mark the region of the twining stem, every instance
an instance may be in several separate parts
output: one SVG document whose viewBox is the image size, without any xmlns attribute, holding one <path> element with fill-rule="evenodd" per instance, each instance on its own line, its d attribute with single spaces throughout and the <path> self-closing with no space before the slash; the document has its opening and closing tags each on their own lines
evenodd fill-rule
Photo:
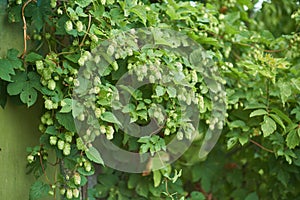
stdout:
<svg viewBox="0 0 300 200">
<path fill-rule="evenodd" d="M 28 4 L 33 1 L 36 1 L 34 0 L 29 0 L 25 2 L 22 7 L 22 14 L 21 12 L 23 23 L 23 34 L 24 44 L 24 48 L 23 52 L 21 56 L 21 57 L 23 60 L 25 56 L 27 51 L 27 42 L 28 38 L 27 31 L 27 24 L 25 16 L 25 9 Z"/>
<path fill-rule="evenodd" d="M 255 141 L 251 139 L 249 141 L 262 149 L 268 152 L 273 153 L 275 152 L 263 146 Z"/>
<path fill-rule="evenodd" d="M 51 182 L 47 175 L 46 170 L 45 172 L 45 167 L 44 167 L 42 155 L 41 150 L 39 153 L 39 158 L 40 164 L 42 168 L 42 170 L 47 182 L 51 185 Z"/>
<path fill-rule="evenodd" d="M 79 46 L 80 47 L 84 45 L 84 42 L 90 30 L 91 24 L 91 14 L 88 15 L 89 18 L 87 31 L 82 40 Z"/>
</svg>

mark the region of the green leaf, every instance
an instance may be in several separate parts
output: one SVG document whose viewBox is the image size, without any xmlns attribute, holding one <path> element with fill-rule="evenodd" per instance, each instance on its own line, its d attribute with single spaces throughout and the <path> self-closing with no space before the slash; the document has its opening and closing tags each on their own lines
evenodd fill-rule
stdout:
<svg viewBox="0 0 300 200">
<path fill-rule="evenodd" d="M 287 145 L 290 149 L 294 149 L 295 147 L 299 145 L 300 139 L 298 134 L 296 130 L 295 129 L 291 131 L 288 134 L 286 139 Z"/>
<path fill-rule="evenodd" d="M 153 170 L 153 175 L 154 187 L 158 187 L 160 185 L 162 176 L 161 177 L 161 172 L 158 170 L 154 171 Z"/>
<path fill-rule="evenodd" d="M 240 128 L 246 126 L 245 122 L 241 120 L 236 120 L 229 123 L 229 125 L 230 129 L 236 128 Z"/>
<path fill-rule="evenodd" d="M 285 130 L 286 128 L 283 122 L 280 117 L 274 114 L 273 114 L 268 115 L 273 118 L 275 121 L 276 122 Z"/>
<path fill-rule="evenodd" d="M 140 182 L 139 182 L 136 188 L 135 187 L 135 191 L 138 192 L 136 193 L 143 197 L 148 198 L 149 188 L 148 190 L 147 182 L 142 181 Z"/>
<path fill-rule="evenodd" d="M 263 109 L 259 109 L 257 110 L 256 110 L 250 113 L 250 117 L 259 116 L 268 114 L 269 113 L 265 110 Z"/>
<path fill-rule="evenodd" d="M 63 113 L 67 113 L 71 111 L 72 109 L 72 103 L 73 103 L 72 99 L 68 98 L 63 99 L 62 101 L 64 104 L 61 109 L 60 112 Z"/>
<path fill-rule="evenodd" d="M 144 102 L 140 102 L 136 108 L 137 112 L 139 110 L 144 110 L 148 108 L 146 107 Z"/>
<path fill-rule="evenodd" d="M 28 107 L 32 106 L 36 101 L 37 99 L 37 92 L 34 88 L 30 87 L 30 85 L 31 84 L 27 83 L 24 88 L 20 95 L 20 98 L 22 102 L 27 104 Z"/>
<path fill-rule="evenodd" d="M 216 47 L 220 47 L 220 44 L 217 39 L 209 37 L 199 37 L 201 38 L 197 39 L 197 43 L 198 42 L 201 44 L 205 44 L 212 45 Z"/>
<path fill-rule="evenodd" d="M 56 113 L 56 118 L 60 124 L 66 128 L 68 130 L 72 132 L 76 132 L 76 128 L 75 126 L 74 119 L 71 113 Z"/>
<path fill-rule="evenodd" d="M 294 108 L 291 112 L 291 114 L 295 114 L 296 116 L 296 118 L 299 122 L 300 120 L 300 107 L 298 107 Z"/>
<path fill-rule="evenodd" d="M 258 196 L 257 196 L 256 192 L 254 192 L 249 194 L 248 194 L 246 198 L 244 199 L 247 200 L 259 200 Z"/>
<path fill-rule="evenodd" d="M 291 119 L 284 113 L 280 110 L 276 108 L 272 108 L 271 112 L 275 113 L 277 115 L 282 119 L 288 123 L 288 124 L 292 124 L 293 123 Z"/>
<path fill-rule="evenodd" d="M 264 121 L 263 121 L 261 126 L 263 133 L 264 137 L 266 137 L 272 134 L 276 129 L 276 122 L 275 124 L 274 120 L 267 116 L 264 116 Z"/>
<path fill-rule="evenodd" d="M 203 195 L 205 194 L 201 194 L 203 193 L 197 191 L 193 191 L 192 193 L 191 191 L 190 197 L 191 195 L 190 200 L 204 200 L 207 198 Z"/>
<path fill-rule="evenodd" d="M 227 142 L 227 149 L 229 150 L 230 149 L 237 143 L 238 139 L 237 137 L 234 137 L 230 138 Z"/>
<path fill-rule="evenodd" d="M 23 89 L 24 85 L 27 80 L 27 76 L 26 72 L 20 72 L 15 75 L 13 79 L 13 83 L 8 84 L 7 89 L 8 94 L 11 95 L 16 95 L 21 93 Z"/>
<path fill-rule="evenodd" d="M 103 160 L 99 152 L 96 148 L 92 147 L 90 147 L 86 152 L 85 150 L 86 155 L 89 160 L 99 164 L 105 165 L 104 164 Z"/>
<path fill-rule="evenodd" d="M 12 75 L 15 75 L 15 69 L 20 69 L 22 68 L 22 64 L 21 60 L 17 58 L 19 52 L 18 51 L 14 49 L 9 49 L 7 53 L 7 57 L 3 59 L 0 59 L 0 79 L 7 81 L 12 81 L 11 78 Z"/>
<path fill-rule="evenodd" d="M 117 124 L 121 127 L 122 127 L 122 125 L 118 119 L 117 119 L 113 113 L 109 112 L 105 112 L 101 115 L 101 119 L 104 121 Z"/>
<path fill-rule="evenodd" d="M 49 191 L 50 191 L 50 187 L 49 185 L 44 183 L 41 181 L 37 181 L 31 186 L 29 194 L 29 200 L 36 200 L 43 199 L 47 196 Z"/>
<path fill-rule="evenodd" d="M 265 105 L 260 103 L 254 102 L 256 103 L 251 103 L 249 104 L 244 108 L 245 110 L 250 109 L 255 109 L 262 108 L 266 109 L 268 107 Z"/>
<path fill-rule="evenodd" d="M 94 174 L 95 172 L 95 171 L 93 168 L 91 171 L 87 172 L 84 167 L 79 167 L 77 171 L 82 175 L 85 176 L 90 176 Z"/>
<path fill-rule="evenodd" d="M 231 24 L 232 24 L 237 21 L 240 17 L 240 12 L 236 11 L 238 12 L 232 12 L 226 15 L 225 17 L 225 21 Z"/>
<path fill-rule="evenodd" d="M 288 186 L 289 180 L 289 173 L 288 173 L 282 169 L 278 169 L 277 174 L 277 179 L 286 187 Z"/>
<path fill-rule="evenodd" d="M 78 15 L 78 16 L 83 17 L 87 17 L 88 15 L 84 13 L 83 9 L 81 7 L 77 7 L 76 10 L 75 10 Z"/>
<path fill-rule="evenodd" d="M 28 54 L 25 58 L 25 62 L 32 62 L 32 63 L 36 61 L 41 60 L 43 59 L 43 55 L 42 57 L 41 55 L 34 52 L 32 52 Z"/>
<path fill-rule="evenodd" d="M 8 84 L 7 88 L 7 92 L 11 95 L 16 95 L 20 94 L 20 98 L 22 102 L 27 104 L 28 107 L 32 106 L 36 101 L 38 95 L 36 90 L 39 90 L 41 86 L 40 85 L 39 76 L 34 72 L 29 72 L 28 74 L 25 72 L 20 72 L 13 76 L 13 82 Z"/>
<path fill-rule="evenodd" d="M 176 97 L 177 92 L 175 88 L 171 86 L 168 86 L 167 88 L 167 92 L 169 96 L 169 97 L 174 98 Z"/>
<path fill-rule="evenodd" d="M 77 0 L 74 2 L 82 8 L 83 8 L 87 7 L 91 2 L 92 4 L 92 0 Z"/>
<path fill-rule="evenodd" d="M 291 85 L 290 83 L 282 82 L 284 83 L 279 84 L 281 83 L 278 84 L 279 86 L 281 98 L 283 104 L 286 103 L 286 102 L 291 95 L 292 94 Z"/>
<path fill-rule="evenodd" d="M 296 79 L 295 78 L 291 79 L 291 81 L 296 89 L 299 91 L 300 91 L 300 79 Z"/>
<path fill-rule="evenodd" d="M 51 126 L 47 127 L 47 128 L 45 132 L 46 133 L 50 135 L 57 135 L 58 132 L 54 126 Z"/>
<path fill-rule="evenodd" d="M 134 111 L 135 109 L 135 105 L 131 103 L 130 103 L 125 106 L 124 107 L 122 110 L 123 113 L 129 113 Z"/>
<path fill-rule="evenodd" d="M 137 5 L 136 6 L 130 9 L 130 13 L 131 12 L 137 15 L 141 20 L 144 25 L 146 25 L 147 17 L 146 11 L 143 6 Z"/>
<path fill-rule="evenodd" d="M 137 185 L 139 181 L 139 180 L 141 177 L 139 175 L 135 174 L 130 174 L 129 177 L 127 184 L 128 189 L 134 189 Z"/>
<path fill-rule="evenodd" d="M 165 91 L 165 90 L 162 86 L 158 85 L 157 85 L 155 89 L 157 97 L 158 96 L 159 97 L 164 95 Z"/>
<path fill-rule="evenodd" d="M 240 134 L 238 138 L 239 140 L 239 141 L 242 146 L 247 143 L 249 139 L 247 135 L 243 134 L 241 136 Z"/>
</svg>

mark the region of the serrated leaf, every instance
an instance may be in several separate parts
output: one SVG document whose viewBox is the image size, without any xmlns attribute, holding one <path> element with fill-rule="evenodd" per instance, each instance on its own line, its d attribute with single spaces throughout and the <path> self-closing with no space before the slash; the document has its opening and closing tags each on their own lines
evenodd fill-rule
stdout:
<svg viewBox="0 0 300 200">
<path fill-rule="evenodd" d="M 264 121 L 263 121 L 261 126 L 263 133 L 264 137 L 266 137 L 272 134 L 276 129 L 276 122 L 275 124 L 274 120 L 267 116 L 264 116 Z"/>
<path fill-rule="evenodd" d="M 291 119 L 284 113 L 280 110 L 276 108 L 272 108 L 271 112 L 275 113 L 277 115 L 282 119 L 288 123 L 288 124 L 292 124 L 293 123 Z"/>
<path fill-rule="evenodd" d="M 292 84 L 284 82 L 280 84 L 278 84 L 279 86 L 281 98 L 283 105 L 286 102 L 291 95 L 292 94 L 291 85 Z"/>
<path fill-rule="evenodd" d="M 250 117 L 259 116 L 268 114 L 269 113 L 265 110 L 263 109 L 259 109 L 257 110 L 256 110 L 250 113 Z"/>
<path fill-rule="evenodd" d="M 300 91 L 300 79 L 296 79 L 295 78 L 291 79 L 291 81 L 296 89 L 299 91 Z"/>
<path fill-rule="evenodd" d="M 11 75 L 14 75 L 15 73 L 14 68 L 13 66 L 9 64 L 7 60 L 0 60 L 0 79 L 7 81 L 11 81 Z"/>
<path fill-rule="evenodd" d="M 45 19 L 51 12 L 51 8 L 49 5 L 49 1 L 37 1 L 37 3 L 35 4 L 30 4 L 30 9 L 25 9 L 25 16 L 30 17 L 32 17 L 32 25 L 39 31 L 41 30 L 44 25 Z"/>
<path fill-rule="evenodd" d="M 295 129 L 291 131 L 288 134 L 286 139 L 287 145 L 290 149 L 292 149 L 299 145 L 300 139 L 298 134 L 296 130 Z"/>
<path fill-rule="evenodd" d="M 13 82 L 8 84 L 7 89 L 8 93 L 11 95 L 16 95 L 20 94 L 20 98 L 23 103 L 27 104 L 28 107 L 32 106 L 36 101 L 38 96 L 37 93 L 36 89 L 40 89 L 40 85 L 39 76 L 34 72 L 29 72 L 28 74 L 25 72 L 20 72 L 13 76 Z"/>
<path fill-rule="evenodd" d="M 270 114 L 270 118 L 271 116 L 275 121 L 276 122 L 285 130 L 286 128 L 283 122 L 280 117 L 274 114 Z"/>
<path fill-rule="evenodd" d="M 76 128 L 75 126 L 74 119 L 71 113 L 56 113 L 56 119 L 58 120 L 59 124 L 60 124 L 66 128 L 68 130 L 72 132 L 76 132 Z"/>
<path fill-rule="evenodd" d="M 136 6 L 130 9 L 130 13 L 131 12 L 137 15 L 141 20 L 144 25 L 146 25 L 147 18 L 147 14 L 145 9 L 143 9 L 145 8 L 139 5 L 136 5 Z"/>
<path fill-rule="evenodd" d="M 122 127 L 122 125 L 118 119 L 117 119 L 113 113 L 109 112 L 105 112 L 101 115 L 101 119 L 104 121 L 112 123 L 117 124 Z"/>
<path fill-rule="evenodd" d="M 99 164 L 105 165 L 104 164 L 103 160 L 98 150 L 94 147 L 90 147 L 86 152 L 85 150 L 86 155 L 89 160 Z"/>
<path fill-rule="evenodd" d="M 0 79 L 7 81 L 11 81 L 11 76 L 14 75 L 15 75 L 15 69 L 21 69 L 22 67 L 22 63 L 20 59 L 18 57 L 17 59 L 18 53 L 18 51 L 14 49 L 9 49 L 7 53 L 7 57 L 3 59 L 0 59 Z"/>
<path fill-rule="evenodd" d="M 19 72 L 21 73 L 17 73 L 13 78 L 13 83 L 8 84 L 7 89 L 8 94 L 11 95 L 16 95 L 21 93 L 23 89 L 25 83 L 27 79 L 27 74 L 24 72 Z"/>
<path fill-rule="evenodd" d="M 50 187 L 49 185 L 44 183 L 41 181 L 37 181 L 31 186 L 29 194 L 29 200 L 38 200 L 43 198 L 43 199 L 47 196 L 49 191 L 50 191 Z"/>
</svg>

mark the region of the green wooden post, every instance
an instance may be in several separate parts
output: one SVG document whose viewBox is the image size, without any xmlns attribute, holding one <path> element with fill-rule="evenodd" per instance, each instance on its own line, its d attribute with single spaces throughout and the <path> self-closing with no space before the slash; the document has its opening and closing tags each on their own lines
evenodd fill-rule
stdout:
<svg viewBox="0 0 300 200">
<path fill-rule="evenodd" d="M 5 108 L 5 109 L 0 108 L 0 179 L 1 183 L 0 190 L 0 200 L 25 200 L 29 198 L 30 185 L 35 181 L 33 175 L 26 175 L 26 166 L 27 162 L 26 157 L 26 147 L 33 146 L 39 144 L 38 139 L 40 135 L 38 131 L 38 126 L 42 108 L 40 103 L 29 109 L 24 106 L 15 105 L 9 101 Z M 7 16 L 5 12 L 6 0 L 0 0 L 0 57 L 6 56 L 6 51 L 11 48 L 15 48 L 22 52 L 23 48 L 23 33 L 22 24 L 7 24 Z"/>
</svg>

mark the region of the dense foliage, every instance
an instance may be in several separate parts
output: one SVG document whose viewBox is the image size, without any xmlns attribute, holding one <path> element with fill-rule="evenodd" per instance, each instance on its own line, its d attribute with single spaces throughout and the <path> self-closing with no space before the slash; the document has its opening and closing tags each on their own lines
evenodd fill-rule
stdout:
<svg viewBox="0 0 300 200">
<path fill-rule="evenodd" d="M 60 195 L 65 199 L 78 199 L 82 196 L 89 199 L 188 199 L 192 200 L 211 199 L 297 199 L 300 195 L 299 181 L 300 151 L 300 61 L 300 37 L 299 33 L 300 21 L 299 1 L 274 0 L 262 3 L 262 8 L 258 8 L 259 2 L 247 0 L 204 0 L 197 2 L 189 2 L 171 0 L 153 1 L 77 0 L 63 1 L 59 0 L 15 1 L 9 0 L 7 10 L 9 23 L 21 22 L 24 26 L 24 52 L 13 49 L 8 50 L 6 57 L 0 59 L 0 104 L 4 108 L 8 96 L 18 96 L 21 102 L 30 107 L 40 99 L 44 102 L 44 108 L 39 129 L 41 133 L 38 146 L 28 148 L 28 168 L 37 178 L 44 175 L 46 181 L 37 180 L 32 186 L 30 193 L 31 200 L 52 196 L 56 199 Z M 92 60 L 95 64 L 101 62 L 93 52 L 103 41 L 115 39 L 120 32 L 142 27 L 157 27 L 171 29 L 187 35 L 206 49 L 222 79 L 226 93 L 226 118 L 220 140 L 211 153 L 206 157 L 200 159 L 197 155 L 206 131 L 223 125 L 218 119 L 210 120 L 212 105 L 208 88 L 201 73 L 191 67 L 190 63 L 179 56 L 165 49 L 156 48 L 128 49 L 118 51 L 116 56 L 114 45 L 108 47 L 109 52 L 115 59 L 100 77 L 93 77 L 86 71 L 79 71 Z M 101 155 L 91 143 L 95 137 L 102 135 L 128 151 L 154 154 L 158 151 L 163 150 L 174 135 L 179 140 L 188 140 L 196 133 L 196 139 L 186 153 L 174 163 L 160 170 L 152 171 L 151 166 L 142 174 L 125 173 L 106 167 Z M 92 108 L 101 128 L 97 131 L 89 130 L 80 138 L 73 119 L 83 121 L 87 120 L 83 110 L 77 109 L 72 112 L 73 90 L 80 85 L 79 72 L 83 73 L 85 78 L 93 80 L 93 89 L 88 91 L 94 94 L 96 103 Z M 126 72 L 134 73 L 140 80 L 149 79 L 150 84 L 131 93 L 132 97 L 127 105 L 111 104 L 119 99 L 114 95 L 117 80 Z M 163 127 L 158 134 L 139 138 L 130 137 L 121 130 L 122 123 L 134 122 L 143 125 L 149 123 L 151 118 L 156 119 L 157 123 Z M 177 108 L 180 102 L 196 105 L 200 112 L 198 131 L 191 123 L 181 120 L 181 112 Z M 175 87 L 157 84 L 156 80 L 166 80 L 172 74 L 180 74 L 180 81 L 188 82 L 189 91 Z M 111 107 L 116 107 L 131 116 L 129 121 L 119 121 L 112 112 Z M 53 166 L 60 165 L 61 172 L 52 179 L 45 171 Z M 95 184 L 88 183 L 88 177 L 96 173 L 98 177 Z M 172 71 L 168 74 L 162 72 L 163 65 Z M 47 157 L 52 153 L 55 158 L 54 164 Z M 164 108 L 164 114 L 160 106 Z"/>
</svg>

